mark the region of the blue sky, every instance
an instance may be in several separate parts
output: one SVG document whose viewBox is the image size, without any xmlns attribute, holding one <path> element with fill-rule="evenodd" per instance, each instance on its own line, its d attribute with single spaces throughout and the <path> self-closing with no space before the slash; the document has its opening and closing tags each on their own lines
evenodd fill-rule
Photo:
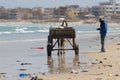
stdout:
<svg viewBox="0 0 120 80">
<path fill-rule="evenodd" d="M 42 7 L 53 7 L 58 6 L 73 5 L 80 5 L 80 7 L 84 7 L 89 6 L 90 7 L 92 5 L 98 5 L 100 1 L 101 2 L 105 2 L 110 0 L 0 0 L 0 6 L 5 6 L 7 8 L 24 7 L 27 8 L 39 7 L 37 6 Z M 120 0 L 116 0 L 118 1 Z"/>
</svg>

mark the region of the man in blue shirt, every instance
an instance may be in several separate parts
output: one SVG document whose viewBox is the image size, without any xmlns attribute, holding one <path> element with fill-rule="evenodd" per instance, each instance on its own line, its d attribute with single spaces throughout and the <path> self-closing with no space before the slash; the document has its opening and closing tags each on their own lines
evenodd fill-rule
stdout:
<svg viewBox="0 0 120 80">
<path fill-rule="evenodd" d="M 99 19 L 100 24 L 100 28 L 96 29 L 99 30 L 100 30 L 101 43 L 101 52 L 105 52 L 105 48 L 104 45 L 105 39 L 107 32 L 107 24 L 103 19 Z"/>
</svg>

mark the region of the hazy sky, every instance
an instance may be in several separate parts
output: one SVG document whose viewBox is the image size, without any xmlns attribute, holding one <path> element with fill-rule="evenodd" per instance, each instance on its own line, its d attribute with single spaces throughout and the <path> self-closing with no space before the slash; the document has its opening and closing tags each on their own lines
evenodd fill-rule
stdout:
<svg viewBox="0 0 120 80">
<path fill-rule="evenodd" d="M 105 2 L 110 0 L 0 0 L 0 6 L 5 6 L 7 8 L 24 7 L 27 8 L 39 7 L 37 6 L 44 7 L 52 7 L 55 8 L 53 7 L 58 6 L 73 5 L 80 5 L 80 7 L 84 7 L 89 6 L 90 7 L 92 5 L 98 5 L 100 1 L 101 2 Z M 120 1 L 120 0 L 116 0 L 119 1 Z"/>
</svg>

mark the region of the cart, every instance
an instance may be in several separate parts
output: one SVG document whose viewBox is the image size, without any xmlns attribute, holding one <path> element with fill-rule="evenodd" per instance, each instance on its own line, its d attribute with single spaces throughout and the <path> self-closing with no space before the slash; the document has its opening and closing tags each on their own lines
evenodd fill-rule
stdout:
<svg viewBox="0 0 120 80">
<path fill-rule="evenodd" d="M 50 56 L 51 56 L 52 52 L 53 51 L 57 50 L 58 52 L 58 56 L 59 54 L 60 53 L 65 53 L 65 50 L 74 50 L 76 55 L 79 54 L 79 48 L 78 44 L 75 43 L 75 39 L 76 35 L 75 33 L 75 29 L 74 29 L 71 27 L 65 27 L 63 28 L 50 28 L 49 31 L 48 39 L 47 46 L 47 55 Z M 69 48 L 65 46 L 66 44 L 67 42 L 67 46 L 69 44 L 70 45 Z"/>
</svg>

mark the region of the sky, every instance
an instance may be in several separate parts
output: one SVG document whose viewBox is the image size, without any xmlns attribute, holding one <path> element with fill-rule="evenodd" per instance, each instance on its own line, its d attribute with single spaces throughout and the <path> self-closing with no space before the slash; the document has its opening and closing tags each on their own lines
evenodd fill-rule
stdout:
<svg viewBox="0 0 120 80">
<path fill-rule="evenodd" d="M 105 2 L 110 0 L 0 0 L 0 6 L 4 6 L 6 8 L 11 8 L 20 7 L 27 8 L 40 7 L 49 8 L 53 8 L 57 6 L 61 6 L 72 5 L 79 5 L 81 7 L 88 7 L 86 6 L 90 7 L 94 5 L 98 5 L 100 1 L 101 2 Z M 119 1 L 120 1 L 120 0 L 116 0 Z"/>
</svg>

